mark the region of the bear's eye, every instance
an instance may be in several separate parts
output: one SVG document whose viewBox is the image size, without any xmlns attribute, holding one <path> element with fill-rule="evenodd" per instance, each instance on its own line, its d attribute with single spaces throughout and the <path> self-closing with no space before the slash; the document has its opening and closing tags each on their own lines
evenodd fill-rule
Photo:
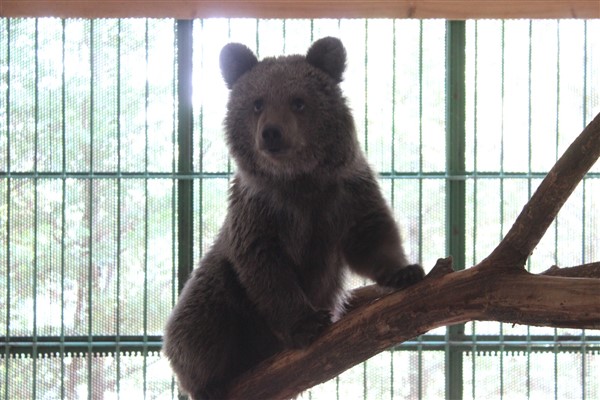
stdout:
<svg viewBox="0 0 600 400">
<path fill-rule="evenodd" d="M 253 104 L 255 113 L 259 113 L 263 111 L 264 107 L 264 101 L 261 99 L 256 99 Z"/>
<path fill-rule="evenodd" d="M 296 112 L 302 112 L 305 108 L 305 103 L 303 99 L 299 98 L 294 98 L 291 102 L 291 109 Z"/>
</svg>

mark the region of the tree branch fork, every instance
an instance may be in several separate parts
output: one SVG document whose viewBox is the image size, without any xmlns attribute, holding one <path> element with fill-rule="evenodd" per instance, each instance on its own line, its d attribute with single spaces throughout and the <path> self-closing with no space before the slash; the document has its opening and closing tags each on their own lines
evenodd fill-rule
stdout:
<svg viewBox="0 0 600 400">
<path fill-rule="evenodd" d="M 600 156 L 600 113 L 582 132 L 553 167 L 524 208 L 505 237 L 491 254 L 477 265 L 462 271 L 453 271 L 451 257 L 440 259 L 422 282 L 401 291 L 386 292 L 374 285 L 360 288 L 354 290 L 345 316 L 331 326 L 308 348 L 299 350 L 287 350 L 276 355 L 242 376 L 232 386 L 228 394 L 229 399 L 281 399 L 292 398 L 304 390 L 333 378 L 344 371 L 393 346 L 439 327 L 472 321 L 495 321 L 518 324 L 567 328 L 600 329 L 600 261 L 568 268 L 551 267 L 541 274 L 531 274 L 525 270 L 525 263 L 574 189 Z"/>
</svg>

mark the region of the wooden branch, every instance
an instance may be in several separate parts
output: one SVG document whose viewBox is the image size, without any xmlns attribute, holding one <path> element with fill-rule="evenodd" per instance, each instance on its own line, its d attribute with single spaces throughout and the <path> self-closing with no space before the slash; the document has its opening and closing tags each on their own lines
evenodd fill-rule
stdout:
<svg viewBox="0 0 600 400">
<path fill-rule="evenodd" d="M 347 314 L 356 309 L 374 302 L 383 297 L 392 293 L 394 291 L 382 289 L 379 285 L 374 284 L 360 287 L 351 291 L 346 309 Z M 572 267 L 560 268 L 555 265 L 540 274 L 541 275 L 550 276 L 578 278 L 600 278 L 600 262 L 595 262 Z M 453 271 L 452 266 L 452 257 L 444 259 L 439 259 L 436 264 L 425 279 L 435 279 Z"/>
<path fill-rule="evenodd" d="M 383 288 L 375 284 L 360 287 L 351 291 L 350 295 L 345 308 L 346 310 L 346 314 L 358 308 L 366 305 L 394 292 L 395 290 Z M 436 263 L 426 277 L 428 280 L 440 277 L 453 271 L 452 262 L 452 256 L 444 259 L 438 259 Z"/>
<path fill-rule="evenodd" d="M 599 329 L 600 323 L 600 262 L 568 268 L 553 267 L 537 276 L 524 271 L 524 263 L 578 183 L 600 156 L 600 113 L 584 130 L 557 162 L 525 207 L 504 239 L 490 255 L 476 266 L 459 272 L 452 272 L 452 258 L 440 259 L 424 281 L 405 290 L 391 293 L 375 286 L 371 286 L 355 290 L 348 308 L 348 314 L 330 327 L 307 349 L 285 351 L 264 362 L 242 376 L 232 384 L 227 397 L 231 399 L 277 399 L 290 398 L 313 386 L 331 379 L 344 371 L 384 350 L 438 327 L 476 320 L 557 327 Z"/>
<path fill-rule="evenodd" d="M 577 266 L 564 268 L 560 268 L 555 265 L 551 267 L 547 270 L 541 273 L 541 275 L 552 276 L 557 276 L 577 278 L 600 278 L 600 262 L 594 262 L 596 263 L 591 263 Z"/>
<path fill-rule="evenodd" d="M 233 385 L 228 395 L 229 399 L 279 399 L 290 398 L 313 386 L 331 379 L 344 371 L 386 349 L 438 327 L 475 320 L 514 323 L 529 325 L 600 329 L 600 279 L 571 278 L 530 274 L 522 270 L 505 270 L 480 266 L 426 280 L 405 290 L 386 295 L 354 310 L 332 326 L 314 343 L 307 349 L 284 352 L 258 366 Z"/>
<path fill-rule="evenodd" d="M 593 166 L 600 156 L 600 113 L 583 131 L 569 147 L 546 176 L 505 237 L 490 255 L 491 263 L 506 268 L 523 267 L 527 259 L 539 242 L 563 205 L 589 169 Z"/>
</svg>

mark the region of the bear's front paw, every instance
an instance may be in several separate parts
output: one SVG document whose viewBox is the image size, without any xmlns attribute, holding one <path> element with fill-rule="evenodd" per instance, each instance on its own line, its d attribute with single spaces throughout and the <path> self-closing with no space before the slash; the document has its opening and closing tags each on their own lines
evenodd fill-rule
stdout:
<svg viewBox="0 0 600 400">
<path fill-rule="evenodd" d="M 413 264 L 393 271 L 390 271 L 377 279 L 377 285 L 400 289 L 405 288 L 423 280 L 425 274 L 423 268 L 417 264 Z"/>
<path fill-rule="evenodd" d="M 327 310 L 319 310 L 319 311 L 309 314 L 301 318 L 294 324 L 290 333 L 289 341 L 288 345 L 293 348 L 302 348 L 306 347 L 314 341 L 325 328 L 331 324 L 331 313 Z"/>
</svg>

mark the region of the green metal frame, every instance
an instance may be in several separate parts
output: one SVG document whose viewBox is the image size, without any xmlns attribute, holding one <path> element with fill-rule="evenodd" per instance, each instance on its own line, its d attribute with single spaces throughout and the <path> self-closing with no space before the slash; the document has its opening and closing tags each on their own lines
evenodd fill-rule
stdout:
<svg viewBox="0 0 600 400">
<path fill-rule="evenodd" d="M 446 166 L 447 172 L 446 195 L 446 213 L 447 217 L 446 226 L 447 254 L 452 255 L 455 269 L 465 269 L 465 218 L 466 214 L 465 205 L 465 182 L 464 177 L 466 173 L 465 164 L 465 141 L 466 137 L 465 124 L 465 21 L 448 21 L 446 35 L 446 77 Z M 463 368 L 463 351 L 452 343 L 464 335 L 464 324 L 447 327 L 445 351 L 446 355 L 446 398 L 453 399 L 461 399 L 463 392 L 462 380 Z"/>
<path fill-rule="evenodd" d="M 178 71 L 177 76 L 178 120 L 178 147 L 179 153 L 178 174 L 189 175 L 194 173 L 193 158 L 193 128 L 192 79 L 193 67 L 192 63 L 193 43 L 193 20 L 177 20 L 177 55 Z M 193 255 L 194 245 L 193 240 L 194 194 L 193 179 L 177 177 L 178 193 L 177 221 L 178 225 L 178 292 L 180 292 L 194 266 Z"/>
</svg>

